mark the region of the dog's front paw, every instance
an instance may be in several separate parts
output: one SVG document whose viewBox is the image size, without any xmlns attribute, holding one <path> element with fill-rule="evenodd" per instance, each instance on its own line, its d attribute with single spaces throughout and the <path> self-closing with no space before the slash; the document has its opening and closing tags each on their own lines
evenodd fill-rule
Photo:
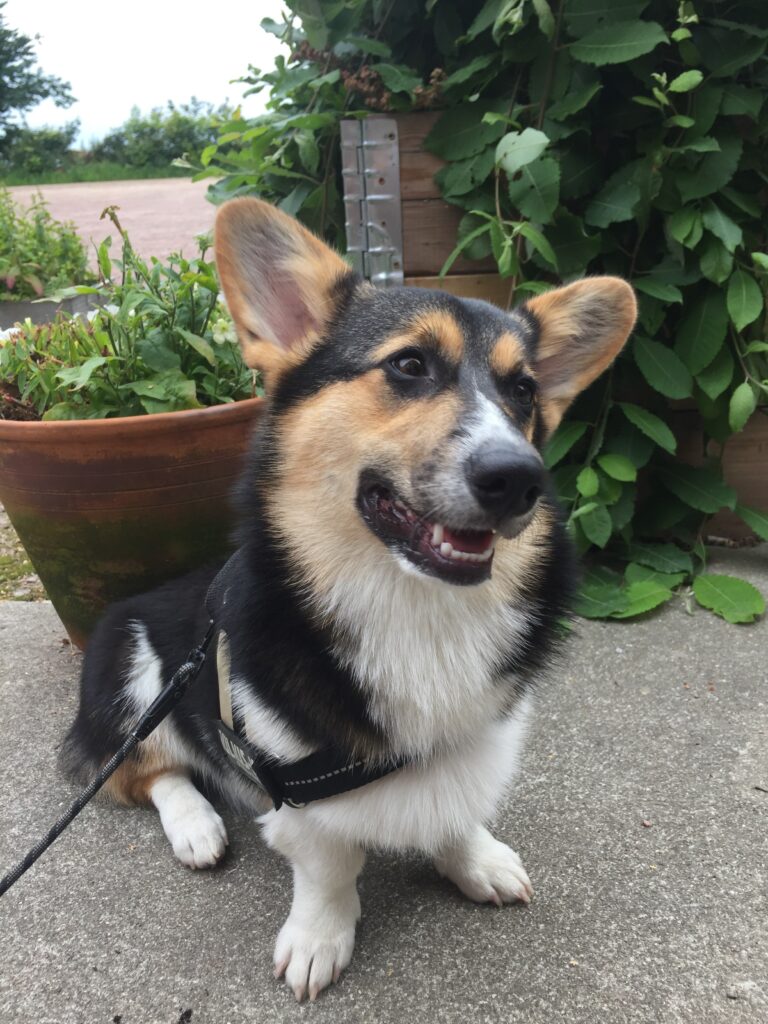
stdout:
<svg viewBox="0 0 768 1024">
<path fill-rule="evenodd" d="M 228 841 L 225 825 L 221 818 L 210 803 L 195 787 L 189 778 L 181 772 L 170 771 L 160 775 L 154 782 L 150 790 L 151 799 L 159 811 L 163 828 L 176 856 L 182 863 L 191 868 L 204 868 L 213 866 L 223 857 Z"/>
<path fill-rule="evenodd" d="M 274 952 L 275 978 L 284 977 L 299 1003 L 308 995 L 313 1002 L 320 992 L 330 984 L 337 981 L 343 969 L 349 965 L 353 953 L 357 915 L 330 915 L 330 920 L 319 919 L 308 926 L 301 922 L 293 912 L 285 922 L 278 936 Z"/>
<path fill-rule="evenodd" d="M 505 844 L 497 840 L 485 829 L 480 829 L 466 841 L 452 848 L 434 861 L 439 873 L 453 881 L 468 898 L 476 902 L 491 902 L 499 906 L 511 902 L 519 901 L 529 903 L 533 893 L 531 883 L 517 853 Z"/>
<path fill-rule="evenodd" d="M 163 823 L 175 855 L 182 863 L 191 868 L 198 869 L 212 867 L 223 857 L 228 841 L 225 824 L 212 806 L 199 804 L 191 812 L 173 817 Z"/>
</svg>

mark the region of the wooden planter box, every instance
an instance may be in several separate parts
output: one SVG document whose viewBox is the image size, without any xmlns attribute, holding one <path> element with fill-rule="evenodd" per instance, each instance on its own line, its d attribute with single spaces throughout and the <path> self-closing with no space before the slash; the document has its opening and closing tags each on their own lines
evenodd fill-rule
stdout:
<svg viewBox="0 0 768 1024">
<path fill-rule="evenodd" d="M 455 246 L 463 211 L 443 200 L 433 177 L 444 165 L 444 161 L 424 149 L 423 142 L 440 116 L 440 112 L 420 113 L 395 115 L 393 119 L 397 123 L 399 146 L 401 203 L 403 232 L 404 270 L 407 284 L 421 284 L 423 278 L 434 278 Z M 452 266 L 450 276 L 467 278 L 465 284 L 488 287 L 483 278 L 493 278 L 497 283 L 501 280 L 494 272 L 495 264 L 493 260 L 469 261 L 461 257 Z"/>
<path fill-rule="evenodd" d="M 760 407 L 742 430 L 727 441 L 722 455 L 723 475 L 726 483 L 735 489 L 740 504 L 768 511 L 768 407 Z M 717 456 L 720 447 L 716 442 L 706 439 L 698 411 L 691 409 L 673 411 L 671 424 L 678 441 L 678 453 L 682 460 L 693 465 L 701 465 L 706 455 Z M 712 517 L 706 530 L 709 535 L 738 540 L 755 537 L 753 532 L 734 512 L 723 510 Z"/>
<path fill-rule="evenodd" d="M 469 261 L 459 256 L 449 274 L 442 281 L 438 275 L 445 261 L 455 247 L 459 224 L 465 212 L 443 200 L 433 177 L 444 165 L 444 161 L 424 149 L 423 142 L 443 112 L 425 112 L 393 116 L 398 125 L 405 284 L 444 290 L 462 297 L 483 299 L 504 307 L 508 303 L 510 285 L 495 272 L 495 263 L 492 258 L 481 261 Z"/>
<path fill-rule="evenodd" d="M 723 466 L 725 481 L 737 491 L 740 503 L 766 511 L 768 507 L 768 407 L 761 407 L 752 417 L 743 430 L 730 438 L 725 447 Z M 710 533 L 738 539 L 754 536 L 752 530 L 732 512 L 726 511 L 720 513 L 712 520 Z"/>
<path fill-rule="evenodd" d="M 504 307 L 508 303 L 510 284 L 496 273 L 493 258 L 475 262 L 458 257 L 445 280 L 438 277 L 443 264 L 455 247 L 459 224 L 464 211 L 444 201 L 434 180 L 434 174 L 444 166 L 444 161 L 424 149 L 423 142 L 442 112 L 426 112 L 395 115 L 371 115 L 362 126 L 359 122 L 342 122 L 343 171 L 347 204 L 347 242 L 358 271 L 379 285 L 398 283 L 397 275 L 402 272 L 405 284 L 444 290 L 463 297 L 484 299 Z M 364 212 L 359 212 L 361 199 Z"/>
</svg>

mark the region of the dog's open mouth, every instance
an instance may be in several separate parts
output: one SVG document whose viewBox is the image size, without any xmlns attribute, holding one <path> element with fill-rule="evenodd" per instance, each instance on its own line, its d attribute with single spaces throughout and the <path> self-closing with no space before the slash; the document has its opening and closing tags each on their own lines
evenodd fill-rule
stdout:
<svg viewBox="0 0 768 1024">
<path fill-rule="evenodd" d="M 358 498 L 361 515 L 373 533 L 387 545 L 401 553 L 422 570 L 446 581 L 461 584 L 474 584 L 490 578 L 496 535 L 491 529 L 482 531 L 453 528 L 420 515 L 401 500 L 388 488 L 379 484 L 362 488 Z"/>
</svg>

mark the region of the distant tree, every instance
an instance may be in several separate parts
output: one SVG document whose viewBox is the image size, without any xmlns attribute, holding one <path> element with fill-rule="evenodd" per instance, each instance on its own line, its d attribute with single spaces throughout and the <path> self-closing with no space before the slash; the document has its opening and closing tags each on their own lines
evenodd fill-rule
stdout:
<svg viewBox="0 0 768 1024">
<path fill-rule="evenodd" d="M 0 174 L 5 169 L 12 171 L 19 171 L 35 174 L 57 171 L 71 165 L 76 159 L 72 148 L 79 131 L 79 121 L 75 120 L 64 125 L 56 127 L 48 126 L 37 128 L 31 128 L 26 125 L 14 125 L 4 145 L 0 147 Z"/>
<path fill-rule="evenodd" d="M 37 58 L 34 46 L 35 40 L 11 28 L 6 24 L 3 9 L 6 5 L 5 0 L 0 0 L 0 154 L 8 146 L 18 126 L 18 116 L 45 99 L 52 98 L 57 106 L 65 107 L 74 103 L 69 84 L 54 76 L 45 74 L 37 65 Z"/>
<path fill-rule="evenodd" d="M 114 129 L 92 146 L 91 157 L 96 160 L 112 161 L 131 167 L 164 166 L 187 153 L 197 153 L 218 139 L 221 123 L 231 119 L 233 109 L 226 104 L 216 107 L 193 96 L 188 103 L 177 105 L 170 100 L 165 108 L 157 107 L 143 115 L 137 106 L 132 109 L 130 117 L 119 127 Z"/>
</svg>

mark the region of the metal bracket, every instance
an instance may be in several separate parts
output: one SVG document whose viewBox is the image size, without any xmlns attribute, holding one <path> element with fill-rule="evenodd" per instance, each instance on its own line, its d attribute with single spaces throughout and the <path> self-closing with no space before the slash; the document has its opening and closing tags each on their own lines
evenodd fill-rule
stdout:
<svg viewBox="0 0 768 1024">
<path fill-rule="evenodd" d="M 389 287 L 403 284 L 403 252 L 400 195 L 400 173 L 397 123 L 391 118 L 370 117 L 362 120 L 341 120 L 342 173 L 343 177 L 347 248 L 355 270 L 376 286 Z"/>
</svg>

